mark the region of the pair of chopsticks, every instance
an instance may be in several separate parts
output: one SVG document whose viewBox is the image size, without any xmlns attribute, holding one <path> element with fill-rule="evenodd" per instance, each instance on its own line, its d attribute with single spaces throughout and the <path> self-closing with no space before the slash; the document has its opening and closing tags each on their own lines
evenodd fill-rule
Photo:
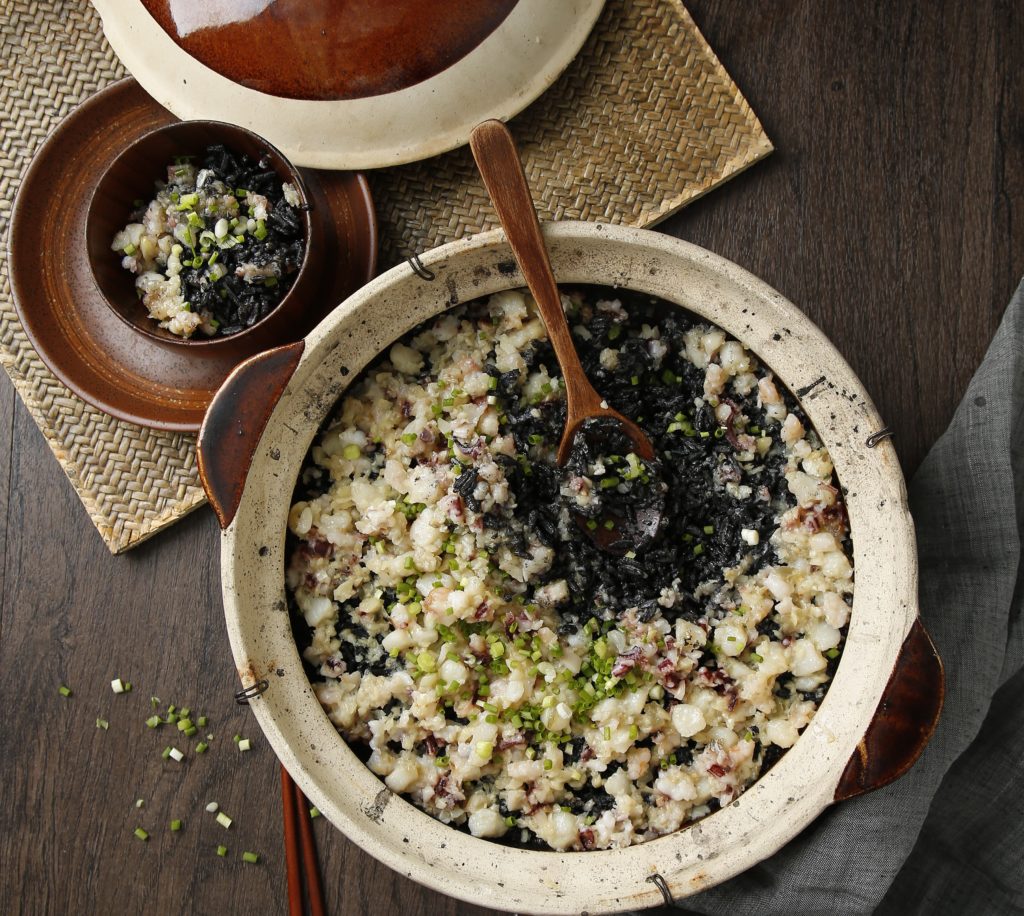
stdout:
<svg viewBox="0 0 1024 916">
<path fill-rule="evenodd" d="M 281 780 L 284 815 L 284 832 L 289 904 L 289 916 L 304 916 L 303 875 L 305 879 L 305 891 L 311 916 L 324 916 L 325 910 L 323 894 L 318 867 L 311 819 L 308 809 L 308 801 L 282 764 L 281 769 Z"/>
</svg>

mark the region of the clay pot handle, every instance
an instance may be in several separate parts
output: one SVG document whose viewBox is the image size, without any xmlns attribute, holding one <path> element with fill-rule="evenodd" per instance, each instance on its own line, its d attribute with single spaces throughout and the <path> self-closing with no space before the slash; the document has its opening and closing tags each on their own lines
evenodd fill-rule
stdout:
<svg viewBox="0 0 1024 916">
<path fill-rule="evenodd" d="M 837 787 L 834 799 L 840 801 L 880 788 L 903 775 L 919 757 L 933 734 L 942 708 L 944 693 L 944 673 L 942 663 L 935 646 L 918 618 L 914 623 L 902 647 L 892 674 L 871 723 L 847 765 Z"/>
<path fill-rule="evenodd" d="M 254 452 L 271 414 L 293 374 L 304 348 L 304 341 L 299 341 L 257 354 L 237 366 L 216 393 L 206 413 L 198 437 L 198 468 L 203 487 L 223 529 L 229 526 L 238 508 Z"/>
</svg>

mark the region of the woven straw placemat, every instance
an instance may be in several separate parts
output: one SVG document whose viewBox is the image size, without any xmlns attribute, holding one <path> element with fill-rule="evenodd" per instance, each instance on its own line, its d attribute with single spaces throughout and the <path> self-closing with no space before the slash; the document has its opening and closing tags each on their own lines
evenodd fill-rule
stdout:
<svg viewBox="0 0 1024 916">
<path fill-rule="evenodd" d="M 657 222 L 768 154 L 772 147 L 755 116 L 681 4 L 675 0 L 610 0 L 580 55 L 547 93 L 512 121 L 512 129 L 522 150 L 527 174 L 543 217 L 588 219 L 641 226 Z M 205 500 L 197 478 L 193 436 L 147 430 L 112 418 L 82 402 L 53 377 L 29 344 L 14 312 L 6 263 L 11 203 L 25 169 L 50 130 L 81 101 L 126 74 L 103 38 L 97 13 L 79 0 L 2 0 L 0 18 L 0 260 L 0 360 L 108 547 L 115 553 L 127 550 L 181 518 Z M 444 242 L 491 227 L 495 221 L 467 149 L 370 175 L 380 220 L 382 268 Z"/>
</svg>

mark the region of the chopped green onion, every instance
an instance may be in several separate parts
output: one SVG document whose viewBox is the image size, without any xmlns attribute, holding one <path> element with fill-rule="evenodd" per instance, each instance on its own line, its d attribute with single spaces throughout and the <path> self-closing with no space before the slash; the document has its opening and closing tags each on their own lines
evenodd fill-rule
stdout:
<svg viewBox="0 0 1024 916">
<path fill-rule="evenodd" d="M 259 857 L 257 853 L 246 851 L 242 853 L 242 858 L 245 863 L 255 864 L 259 862 Z"/>
<path fill-rule="evenodd" d="M 703 534 L 710 535 L 714 533 L 714 525 L 707 525 L 703 527 Z"/>
<path fill-rule="evenodd" d="M 217 855 L 221 857 L 226 857 L 228 850 L 227 846 L 222 845 L 217 846 Z"/>
<path fill-rule="evenodd" d="M 222 811 L 217 813 L 216 818 L 217 822 L 226 829 L 230 828 L 233 822 L 231 818 Z"/>
<path fill-rule="evenodd" d="M 133 243 L 128 243 L 122 250 L 125 255 L 131 256 L 136 252 L 137 248 Z"/>
<path fill-rule="evenodd" d="M 603 478 L 600 482 L 601 489 L 608 489 L 616 486 L 620 483 L 620 479 L 616 476 Z"/>
<path fill-rule="evenodd" d="M 199 727 L 206 727 L 208 723 L 208 718 L 205 716 L 201 716 L 197 718 L 196 723 Z"/>
<path fill-rule="evenodd" d="M 119 694 L 126 692 L 130 687 L 120 678 L 116 678 L 111 681 L 111 688 L 114 693 Z"/>
<path fill-rule="evenodd" d="M 826 657 L 830 659 L 834 659 L 838 657 L 840 653 L 838 648 L 833 648 L 828 650 L 824 653 Z"/>
<path fill-rule="evenodd" d="M 154 715 L 145 720 L 145 724 L 151 729 L 155 729 L 160 725 L 162 721 L 159 716 Z"/>
<path fill-rule="evenodd" d="M 177 832 L 181 830 L 182 826 L 182 821 L 179 819 L 175 819 L 170 822 L 170 830 L 173 832 Z"/>
<path fill-rule="evenodd" d="M 553 760 L 549 758 L 544 759 L 543 767 L 545 771 L 553 769 Z"/>
<path fill-rule="evenodd" d="M 109 730 L 109 723 L 106 719 L 98 718 L 96 720 L 96 727 L 105 730 Z"/>
<path fill-rule="evenodd" d="M 165 760 L 169 758 L 171 753 L 171 747 L 165 747 L 161 755 Z"/>
<path fill-rule="evenodd" d="M 318 818 L 322 813 L 314 806 L 309 809 L 309 815 L 311 819 Z"/>
<path fill-rule="evenodd" d="M 700 556 L 704 551 L 704 546 L 701 544 L 697 544 L 693 549 L 693 556 Z"/>
<path fill-rule="evenodd" d="M 362 452 L 360 446 L 354 443 L 352 443 L 345 446 L 342 453 L 343 457 L 347 460 L 356 460 L 361 456 Z"/>
<path fill-rule="evenodd" d="M 210 813 L 216 813 L 219 808 L 218 802 L 212 801 L 205 806 L 205 810 Z"/>
<path fill-rule="evenodd" d="M 241 740 L 241 736 L 239 734 L 235 734 L 233 738 L 234 742 L 237 743 Z"/>
<path fill-rule="evenodd" d="M 238 750 L 244 752 L 249 751 L 251 747 L 250 739 L 246 738 L 241 740 L 238 744 Z"/>
<path fill-rule="evenodd" d="M 169 752 L 169 756 L 177 762 L 179 762 L 183 759 L 184 755 L 181 751 L 174 747 L 172 747 Z"/>
<path fill-rule="evenodd" d="M 197 754 L 205 753 L 208 749 L 209 745 L 204 741 L 200 741 L 196 746 L 195 750 Z"/>
<path fill-rule="evenodd" d="M 72 690 L 65 685 L 61 684 L 59 687 L 59 693 L 61 696 L 66 698 L 72 696 Z"/>
<path fill-rule="evenodd" d="M 148 841 L 149 835 L 143 828 L 137 827 L 134 831 L 134 835 L 139 839 L 144 842 Z"/>
<path fill-rule="evenodd" d="M 492 756 L 494 748 L 493 742 L 489 741 L 478 741 L 475 746 L 475 752 L 477 756 L 485 760 L 489 759 Z"/>
</svg>

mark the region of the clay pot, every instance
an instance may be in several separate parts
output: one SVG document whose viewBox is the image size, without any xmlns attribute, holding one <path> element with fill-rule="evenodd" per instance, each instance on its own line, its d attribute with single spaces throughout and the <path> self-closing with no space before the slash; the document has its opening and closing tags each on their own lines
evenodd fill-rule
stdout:
<svg viewBox="0 0 1024 916">
<path fill-rule="evenodd" d="M 349 383 L 388 345 L 418 323 L 460 303 L 524 284 L 500 229 L 450 244 L 422 256 L 423 275 L 405 263 L 379 277 L 340 305 L 305 340 L 252 358 L 237 369 L 214 399 L 200 434 L 199 458 L 204 484 L 225 531 L 222 546 L 223 600 L 232 650 L 242 684 L 252 692 L 251 708 L 278 756 L 309 798 L 351 841 L 400 873 L 444 893 L 496 909 L 556 914 L 622 911 L 662 903 L 657 875 L 676 900 L 712 886 L 762 861 L 799 833 L 829 805 L 882 786 L 909 769 L 934 730 L 943 699 L 942 665 L 917 616 L 917 549 L 901 471 L 891 442 L 874 435 L 885 427 L 863 386 L 830 342 L 796 307 L 749 273 L 704 249 L 653 232 L 569 221 L 544 227 L 553 267 L 560 282 L 627 287 L 671 301 L 719 325 L 750 348 L 794 393 L 828 449 L 846 493 L 857 580 L 847 640 L 835 677 L 811 725 L 775 766 L 732 803 L 684 830 L 621 850 L 557 853 L 508 848 L 447 827 L 392 793 L 349 749 L 315 699 L 292 636 L 284 585 L 286 521 L 299 468 L 319 427 Z"/>
</svg>

